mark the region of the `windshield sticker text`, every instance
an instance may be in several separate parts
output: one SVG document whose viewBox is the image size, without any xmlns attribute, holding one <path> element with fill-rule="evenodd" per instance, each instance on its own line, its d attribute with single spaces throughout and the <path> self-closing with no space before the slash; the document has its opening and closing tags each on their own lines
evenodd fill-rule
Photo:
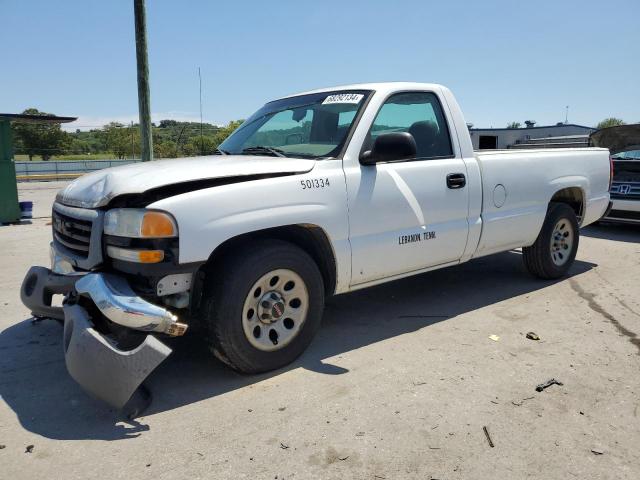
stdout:
<svg viewBox="0 0 640 480">
<path fill-rule="evenodd" d="M 328 178 L 317 178 L 315 179 L 301 180 L 300 182 L 303 190 L 317 188 L 322 188 L 329 187 L 330 183 Z"/>
<path fill-rule="evenodd" d="M 436 235 L 435 231 L 430 231 L 428 232 L 424 232 L 406 235 L 402 235 L 398 237 L 398 244 L 401 245 L 413 243 L 435 239 Z"/>
<path fill-rule="evenodd" d="M 357 104 L 361 101 L 364 96 L 363 94 L 346 93 L 344 94 L 340 94 L 328 95 L 322 103 L 323 105 L 330 104 L 335 104 L 339 103 L 346 104 Z"/>
</svg>

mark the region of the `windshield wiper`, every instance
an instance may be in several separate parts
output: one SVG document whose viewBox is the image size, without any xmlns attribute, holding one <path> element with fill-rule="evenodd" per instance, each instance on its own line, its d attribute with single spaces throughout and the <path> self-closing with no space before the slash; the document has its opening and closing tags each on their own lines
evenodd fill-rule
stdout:
<svg viewBox="0 0 640 480">
<path fill-rule="evenodd" d="M 286 157 L 283 150 L 271 147 L 263 146 L 255 146 L 251 147 L 243 148 L 242 153 L 247 154 L 266 154 L 264 153 L 270 154 L 273 156 L 282 157 Z"/>
<path fill-rule="evenodd" d="M 216 148 L 214 152 L 214 154 L 219 155 L 229 155 L 229 152 L 226 151 L 219 148 Z"/>
</svg>

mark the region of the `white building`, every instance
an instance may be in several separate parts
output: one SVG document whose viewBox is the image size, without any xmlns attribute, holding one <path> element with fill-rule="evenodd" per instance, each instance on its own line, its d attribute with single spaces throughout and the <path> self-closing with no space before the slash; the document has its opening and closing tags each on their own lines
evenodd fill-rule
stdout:
<svg viewBox="0 0 640 480">
<path fill-rule="evenodd" d="M 596 130 L 595 128 L 573 124 L 566 124 L 562 123 L 552 126 L 534 126 L 535 122 L 528 121 L 526 128 L 491 128 L 487 129 L 473 128 L 469 129 L 474 149 L 497 149 L 520 148 L 545 148 L 579 146 L 585 148 L 588 144 L 588 135 Z"/>
</svg>

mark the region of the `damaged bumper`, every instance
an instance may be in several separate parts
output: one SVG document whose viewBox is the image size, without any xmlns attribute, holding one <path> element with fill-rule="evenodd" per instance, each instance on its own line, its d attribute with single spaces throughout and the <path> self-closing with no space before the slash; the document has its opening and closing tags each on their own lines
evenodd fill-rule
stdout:
<svg viewBox="0 0 640 480">
<path fill-rule="evenodd" d="M 52 306 L 52 296 L 56 294 L 75 294 L 89 297 L 104 316 L 111 321 L 124 327 L 147 332 L 158 332 L 176 336 L 184 334 L 188 325 L 177 322 L 177 317 L 164 308 L 150 303 L 135 294 L 124 278 L 104 273 L 70 274 L 64 275 L 55 273 L 44 267 L 33 267 L 27 272 L 21 288 L 21 299 L 36 317 L 48 317 L 64 320 L 64 351 L 67 368 L 72 377 L 85 389 L 96 397 L 117 408 L 122 408 L 145 378 L 173 351 L 152 335 L 148 335 L 136 348 L 129 350 L 120 349 L 110 335 L 104 335 L 96 330 L 87 310 L 79 304 L 68 302 L 62 307 Z"/>
<path fill-rule="evenodd" d="M 107 337 L 103 336 L 93 328 L 86 310 L 78 305 L 63 306 L 65 315 L 64 334 L 64 345 L 65 361 L 69 374 L 87 391 L 96 397 L 117 408 L 123 408 L 144 379 L 172 352 L 170 348 L 151 335 L 147 336 L 141 345 L 130 351 L 121 350 L 112 345 Z"/>
</svg>

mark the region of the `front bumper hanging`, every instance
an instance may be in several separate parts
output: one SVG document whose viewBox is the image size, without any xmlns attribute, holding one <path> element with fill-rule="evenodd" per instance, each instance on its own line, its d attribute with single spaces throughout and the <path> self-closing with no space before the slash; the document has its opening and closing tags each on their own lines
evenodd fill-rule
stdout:
<svg viewBox="0 0 640 480">
<path fill-rule="evenodd" d="M 86 310 L 78 305 L 64 306 L 65 319 L 64 332 L 64 344 L 65 362 L 69 373 L 83 388 L 96 397 L 117 408 L 122 408 L 149 374 L 171 354 L 172 350 L 153 336 L 148 335 L 141 345 L 130 351 L 121 350 L 113 346 L 108 339 L 93 328 Z"/>
<path fill-rule="evenodd" d="M 114 323 L 136 330 L 181 335 L 186 331 L 187 325 L 177 321 L 177 317 L 164 308 L 150 303 L 135 294 L 124 278 L 109 274 L 96 273 L 60 275 L 46 268 L 35 266 L 28 271 L 21 288 L 21 299 L 36 317 L 45 317 L 64 319 L 64 348 L 65 360 L 69 373 L 83 388 L 96 397 L 117 408 L 122 408 L 149 374 L 173 351 L 153 335 L 147 335 L 143 342 L 131 350 L 121 350 L 111 336 L 102 334 L 95 329 L 87 309 L 78 304 L 67 303 L 62 307 L 52 307 L 52 296 L 56 294 L 66 295 L 73 292 L 91 298 L 102 314 Z"/>
</svg>

